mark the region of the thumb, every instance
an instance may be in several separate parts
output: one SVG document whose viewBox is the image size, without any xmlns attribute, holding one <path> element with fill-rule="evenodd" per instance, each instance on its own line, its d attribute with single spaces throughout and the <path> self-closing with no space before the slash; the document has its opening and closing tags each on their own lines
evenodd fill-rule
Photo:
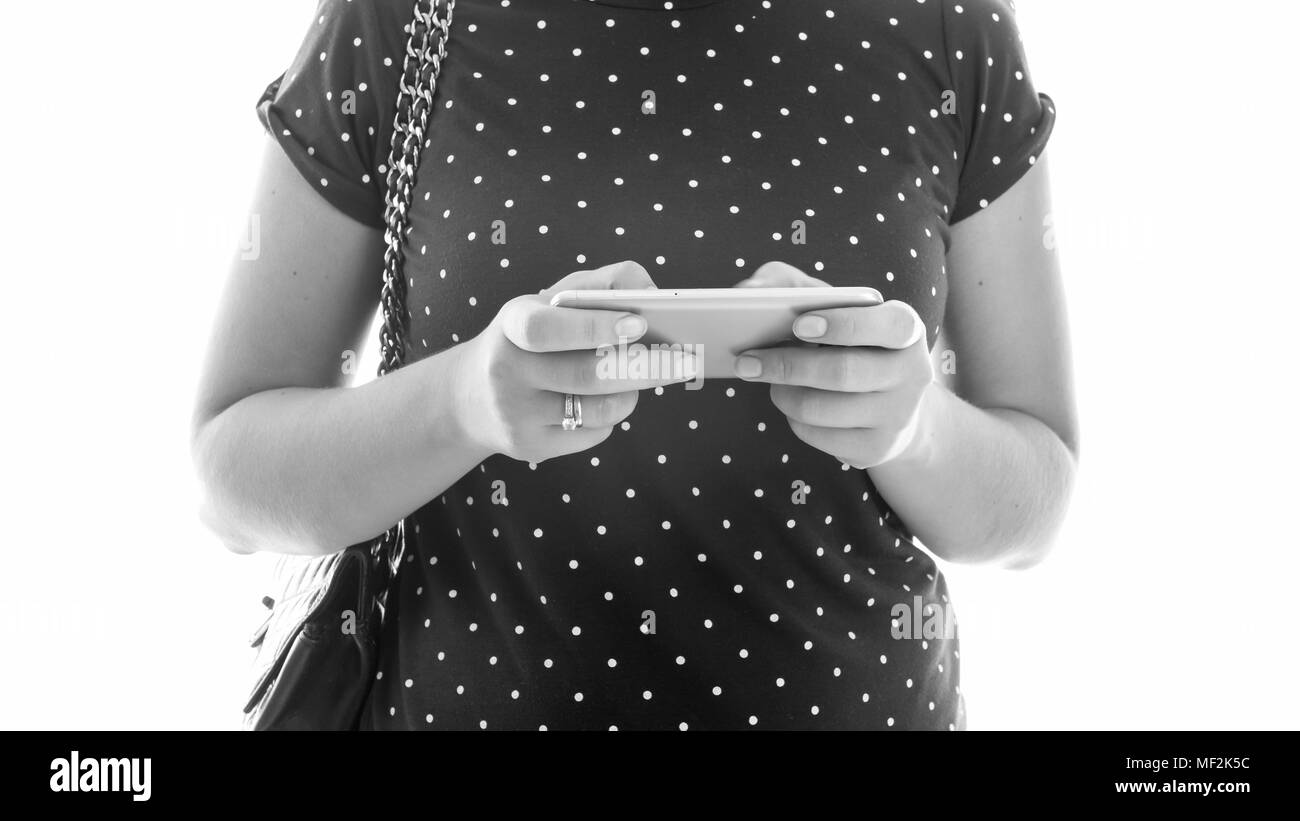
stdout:
<svg viewBox="0 0 1300 821">
<path fill-rule="evenodd" d="M 735 287 L 749 288 L 754 287 L 829 287 L 829 283 L 811 276 L 799 269 L 787 263 L 776 261 L 772 261 L 762 265 L 748 278 L 738 283 Z"/>
<path fill-rule="evenodd" d="M 608 265 L 592 270 L 578 271 L 565 277 L 542 293 L 548 297 L 559 291 L 568 290 L 644 289 L 653 289 L 657 288 L 646 268 L 635 261 L 626 260 Z"/>
</svg>

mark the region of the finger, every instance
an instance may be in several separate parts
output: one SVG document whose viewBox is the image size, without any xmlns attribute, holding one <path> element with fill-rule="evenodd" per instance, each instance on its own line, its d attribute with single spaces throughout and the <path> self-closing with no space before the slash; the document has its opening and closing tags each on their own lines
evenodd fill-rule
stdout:
<svg viewBox="0 0 1300 821">
<path fill-rule="evenodd" d="M 692 380 L 697 377 L 700 364 L 696 355 L 678 350 L 650 351 L 640 346 L 616 346 L 603 348 L 594 353 L 584 351 L 537 354 L 528 354 L 521 371 L 532 387 L 564 394 L 601 395 L 643 390 Z"/>
<path fill-rule="evenodd" d="M 540 298 L 528 297 L 513 300 L 503 307 L 501 314 L 503 334 L 517 347 L 525 351 L 538 352 L 593 350 L 602 346 L 634 341 L 645 333 L 648 324 L 642 317 L 628 312 L 551 306 Z"/>
<path fill-rule="evenodd" d="M 635 409 L 640 395 L 639 391 L 625 391 L 620 393 L 608 394 L 575 395 L 580 401 L 583 426 L 592 428 L 611 427 L 624 421 Z M 564 417 L 565 395 L 549 391 L 543 391 L 536 394 L 533 402 L 536 418 L 541 419 L 550 426 L 561 426 Z"/>
<path fill-rule="evenodd" d="M 829 283 L 811 276 L 799 269 L 785 262 L 771 261 L 760 266 L 751 276 L 737 284 L 736 287 L 829 287 Z"/>
<path fill-rule="evenodd" d="M 657 287 L 647 270 L 636 261 L 626 260 L 595 269 L 574 272 L 541 293 L 548 301 L 556 293 L 566 290 L 648 289 L 652 289 Z"/>
<path fill-rule="evenodd" d="M 794 321 L 793 330 L 795 336 L 806 341 L 838 346 L 866 346 L 905 350 L 926 337 L 924 324 L 914 309 L 904 302 L 893 300 L 879 305 L 819 310 L 803 314 Z"/>
<path fill-rule="evenodd" d="M 848 393 L 785 385 L 773 385 L 770 392 L 774 405 L 789 419 L 809 426 L 840 429 L 869 429 L 889 424 L 897 418 L 905 404 L 903 396 L 897 392 Z"/>
<path fill-rule="evenodd" d="M 860 393 L 887 390 L 902 385 L 905 362 L 900 352 L 874 348 L 788 347 L 749 350 L 736 359 L 736 376 L 748 381 L 818 388 L 823 390 Z"/>
</svg>

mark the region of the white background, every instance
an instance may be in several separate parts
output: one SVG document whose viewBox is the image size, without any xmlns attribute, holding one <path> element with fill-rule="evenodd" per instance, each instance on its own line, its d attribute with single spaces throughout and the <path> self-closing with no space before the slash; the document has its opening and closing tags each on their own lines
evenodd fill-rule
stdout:
<svg viewBox="0 0 1300 821">
<path fill-rule="evenodd" d="M 1280 2 L 1203 3 L 1145 0 L 1107 4 L 1022 0 L 1019 17 L 1037 87 L 1055 97 L 1060 117 L 1049 152 L 1056 198 L 1056 233 L 1068 278 L 1084 436 L 1083 463 L 1070 521 L 1050 562 L 1028 573 L 949 568 L 962 631 L 963 686 L 973 728 L 1300 728 L 1292 702 L 1300 669 L 1290 593 L 1300 567 L 1296 522 L 1296 358 L 1290 348 L 1297 306 L 1295 89 L 1289 85 L 1297 19 L 1295 4 Z M 306 1 L 12 3 L 0 53 L 3 90 L 4 311 L 9 353 L 1 415 L 4 567 L 0 572 L 0 728 L 216 728 L 237 726 L 251 658 L 243 640 L 259 618 L 265 558 L 230 555 L 197 524 L 186 438 L 191 397 L 212 307 L 239 234 L 263 137 L 252 107 L 264 85 L 285 68 L 315 13 Z"/>
</svg>

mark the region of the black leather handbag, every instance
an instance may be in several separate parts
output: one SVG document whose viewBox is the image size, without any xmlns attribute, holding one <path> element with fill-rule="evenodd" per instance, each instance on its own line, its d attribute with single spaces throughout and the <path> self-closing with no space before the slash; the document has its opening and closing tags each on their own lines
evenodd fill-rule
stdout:
<svg viewBox="0 0 1300 821">
<path fill-rule="evenodd" d="M 279 556 L 272 577 L 277 596 L 262 599 L 271 611 L 250 642 L 257 650 L 254 688 L 244 710 L 244 728 L 259 730 L 357 730 L 365 701 L 376 674 L 379 640 L 388 588 L 396 575 L 406 547 L 405 522 L 401 521 L 375 540 L 322 557 Z M 417 171 L 448 40 L 455 0 L 415 0 L 400 83 L 386 173 L 384 269 L 383 273 L 380 377 L 405 364 L 407 331 L 406 282 L 402 273 L 409 225 L 408 215 Z"/>
</svg>

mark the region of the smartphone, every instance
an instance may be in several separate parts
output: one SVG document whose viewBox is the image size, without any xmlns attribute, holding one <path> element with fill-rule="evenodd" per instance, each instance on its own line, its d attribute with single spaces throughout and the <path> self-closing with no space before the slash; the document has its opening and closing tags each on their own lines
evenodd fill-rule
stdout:
<svg viewBox="0 0 1300 821">
<path fill-rule="evenodd" d="M 634 344 L 645 346 L 679 346 L 696 354 L 702 363 L 701 376 L 706 379 L 735 378 L 735 359 L 744 351 L 798 341 L 791 331 L 794 320 L 800 315 L 815 310 L 876 305 L 882 302 L 881 293 L 869 287 L 811 287 L 803 288 L 729 288 L 613 290 L 569 290 L 555 294 L 550 301 L 553 306 L 630 312 L 646 318 L 648 332 Z"/>
</svg>

